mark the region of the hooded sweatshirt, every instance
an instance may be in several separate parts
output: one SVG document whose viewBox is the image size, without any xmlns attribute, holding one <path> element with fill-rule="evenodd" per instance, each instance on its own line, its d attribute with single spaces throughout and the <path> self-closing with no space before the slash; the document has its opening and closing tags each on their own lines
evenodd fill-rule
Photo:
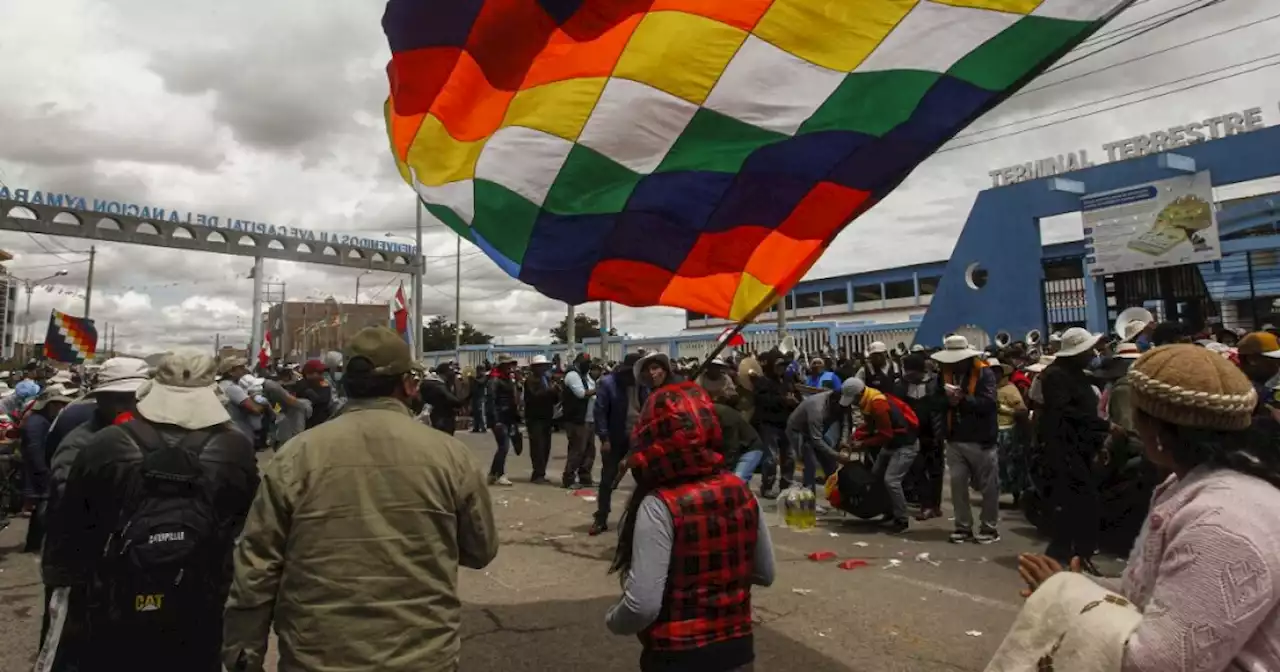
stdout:
<svg viewBox="0 0 1280 672">
<path fill-rule="evenodd" d="M 646 407 L 632 438 L 635 450 L 630 459 L 642 486 L 653 490 L 642 500 L 636 520 L 632 559 L 621 600 L 607 613 L 606 624 L 614 634 L 638 634 L 645 649 L 640 661 L 642 671 L 691 672 L 718 672 L 737 669 L 753 662 L 750 585 L 771 585 L 774 575 L 773 554 L 767 526 L 754 497 L 744 483 L 724 469 L 724 460 L 718 451 L 724 438 L 712 403 L 704 390 L 690 382 L 662 386 Z M 713 609 L 718 618 L 705 617 Z"/>
</svg>

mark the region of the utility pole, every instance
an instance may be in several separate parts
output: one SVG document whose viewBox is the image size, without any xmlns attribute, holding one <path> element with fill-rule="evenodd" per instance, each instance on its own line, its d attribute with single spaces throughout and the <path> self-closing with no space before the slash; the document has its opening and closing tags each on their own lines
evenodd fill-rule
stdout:
<svg viewBox="0 0 1280 672">
<path fill-rule="evenodd" d="M 264 302 L 268 304 L 265 330 L 273 335 L 272 347 L 274 351 L 278 349 L 280 358 L 286 361 L 290 353 L 289 346 L 289 324 L 287 312 L 286 295 L 286 286 L 284 282 L 276 282 L 264 281 Z M 272 321 L 272 312 L 275 306 L 279 307 L 278 323 Z M 279 343 L 274 340 L 275 332 L 279 333 Z"/>
<path fill-rule="evenodd" d="M 252 322 L 250 342 L 246 350 L 250 355 L 251 359 L 255 356 L 262 344 L 264 327 L 262 315 L 264 272 L 264 258 L 257 255 L 254 259 L 254 265 L 250 276 L 253 280 L 253 295 L 251 315 Z"/>
<path fill-rule="evenodd" d="M 609 357 L 609 340 L 610 328 L 608 322 L 608 301 L 600 301 L 600 318 L 599 318 L 601 337 L 601 349 L 600 354 L 602 362 L 607 362 Z"/>
<path fill-rule="evenodd" d="M 576 335 L 576 325 L 575 306 L 568 303 L 567 308 L 566 335 L 567 351 L 567 357 L 571 362 L 575 355 Z"/>
<path fill-rule="evenodd" d="M 115 325 L 112 323 L 110 333 L 110 348 L 111 356 L 114 357 L 116 356 L 116 332 Z"/>
<path fill-rule="evenodd" d="M 220 343 L 220 333 L 215 333 L 214 352 L 214 358 L 216 359 L 219 357 L 221 348 Z"/>
<path fill-rule="evenodd" d="M 423 334 L 422 329 L 423 294 L 426 261 L 423 248 L 423 213 L 424 207 L 418 195 L 415 191 L 415 263 L 413 297 L 413 312 L 411 322 L 413 333 L 411 341 L 412 345 L 412 352 L 416 361 L 421 361 L 423 352 L 422 345 Z M 460 334 L 455 340 L 456 345 L 458 341 Z M 416 173 L 413 179 L 416 185 Z"/>
<path fill-rule="evenodd" d="M 785 300 L 785 296 L 779 298 L 775 308 L 777 319 L 777 334 L 780 344 L 782 339 L 786 337 L 787 333 L 787 321 Z"/>
<path fill-rule="evenodd" d="M 93 284 L 96 254 L 96 246 L 91 246 L 89 253 L 89 261 L 85 296 L 84 301 L 84 319 L 90 319 L 91 299 L 93 288 Z"/>
<path fill-rule="evenodd" d="M 455 262 L 456 266 L 455 273 L 455 356 L 454 361 L 460 365 L 461 355 L 461 333 L 462 329 L 460 284 L 461 280 L 461 236 L 458 234 L 456 242 Z M 419 336 L 421 333 L 421 328 L 419 325 Z"/>
</svg>

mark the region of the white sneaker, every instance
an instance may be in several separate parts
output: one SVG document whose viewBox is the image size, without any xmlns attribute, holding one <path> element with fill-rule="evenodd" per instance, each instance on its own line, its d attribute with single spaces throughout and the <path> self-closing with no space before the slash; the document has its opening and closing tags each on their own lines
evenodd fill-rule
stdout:
<svg viewBox="0 0 1280 672">
<path fill-rule="evenodd" d="M 491 479 L 490 483 L 494 485 L 506 487 L 510 487 L 515 484 L 504 475 L 498 477 L 495 479 Z"/>
</svg>

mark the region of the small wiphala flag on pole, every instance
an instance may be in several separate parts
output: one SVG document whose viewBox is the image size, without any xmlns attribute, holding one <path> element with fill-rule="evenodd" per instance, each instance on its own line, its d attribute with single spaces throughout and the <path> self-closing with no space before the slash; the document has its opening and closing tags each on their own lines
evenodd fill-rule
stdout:
<svg viewBox="0 0 1280 672">
<path fill-rule="evenodd" d="M 51 317 L 44 344 L 44 354 L 47 359 L 70 363 L 81 363 L 95 356 L 98 338 L 98 334 L 93 320 L 73 316 L 55 310 L 51 312 Z"/>
</svg>

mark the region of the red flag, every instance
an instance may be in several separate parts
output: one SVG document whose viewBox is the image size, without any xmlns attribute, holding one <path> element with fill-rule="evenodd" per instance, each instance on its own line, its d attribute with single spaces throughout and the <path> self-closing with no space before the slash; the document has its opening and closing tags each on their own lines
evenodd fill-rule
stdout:
<svg viewBox="0 0 1280 672">
<path fill-rule="evenodd" d="M 272 353 L 271 340 L 270 331 L 266 331 L 258 355 L 258 364 L 260 369 L 265 369 L 268 367 Z"/>
<path fill-rule="evenodd" d="M 403 283 L 402 282 L 393 299 L 393 315 L 395 330 L 402 335 L 407 334 L 409 327 L 408 322 L 409 314 L 406 297 L 404 291 Z"/>
<path fill-rule="evenodd" d="M 727 327 L 717 338 L 718 341 L 725 343 L 726 347 L 741 347 L 746 345 L 745 339 L 740 332 L 736 333 L 732 333 L 736 327 Z"/>
</svg>

